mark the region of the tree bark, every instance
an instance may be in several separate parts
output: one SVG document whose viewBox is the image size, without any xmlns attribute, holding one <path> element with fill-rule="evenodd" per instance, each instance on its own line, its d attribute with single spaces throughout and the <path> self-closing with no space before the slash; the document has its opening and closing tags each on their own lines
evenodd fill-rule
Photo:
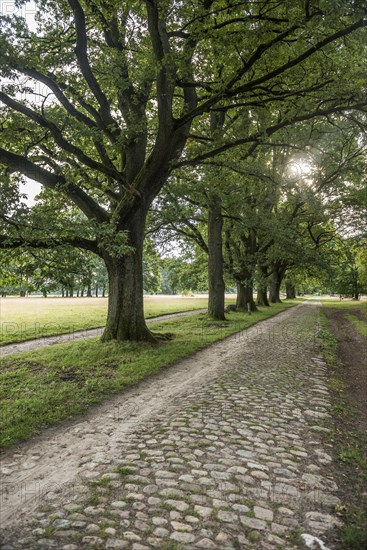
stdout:
<svg viewBox="0 0 367 550">
<path fill-rule="evenodd" d="M 222 233 L 223 221 L 221 209 L 221 203 L 220 199 L 217 195 L 213 195 L 209 203 L 208 214 L 208 285 L 209 289 L 208 310 L 209 317 L 216 320 L 225 320 L 225 314 L 224 310 L 225 302 L 225 285 L 223 275 L 223 248 Z"/>
<path fill-rule="evenodd" d="M 92 285 L 88 284 L 87 289 L 87 297 L 91 297 L 92 295 L 91 286 Z"/>
<path fill-rule="evenodd" d="M 286 298 L 289 299 L 295 299 L 296 297 L 296 291 L 294 283 L 291 281 L 287 280 L 285 283 L 286 287 Z"/>
<path fill-rule="evenodd" d="M 248 312 L 248 304 L 250 304 L 250 311 L 257 311 L 257 308 L 253 298 L 253 287 L 252 283 L 245 284 L 238 282 L 237 285 L 237 290 L 236 309 L 239 311 L 243 311 Z"/>
<path fill-rule="evenodd" d="M 262 306 L 266 306 L 266 307 L 270 306 L 267 295 L 267 287 L 264 287 L 258 286 L 257 291 L 257 299 L 256 301 L 257 305 Z"/>
<path fill-rule="evenodd" d="M 149 330 L 145 322 L 143 296 L 143 268 L 142 263 L 145 220 L 145 213 L 138 210 L 126 228 L 129 233 L 129 245 L 133 247 L 135 251 L 118 258 L 105 255 L 104 258 L 108 272 L 109 282 L 108 311 L 106 327 L 102 336 L 102 341 L 116 340 L 144 341 L 156 342 L 156 339 Z"/>
<path fill-rule="evenodd" d="M 280 289 L 283 278 L 285 273 L 285 269 L 276 265 L 273 270 L 272 274 L 270 276 L 270 286 L 269 301 L 272 303 L 282 303 L 280 297 Z"/>
<path fill-rule="evenodd" d="M 98 286 L 96 286 L 95 291 L 95 296 L 98 297 Z"/>
</svg>

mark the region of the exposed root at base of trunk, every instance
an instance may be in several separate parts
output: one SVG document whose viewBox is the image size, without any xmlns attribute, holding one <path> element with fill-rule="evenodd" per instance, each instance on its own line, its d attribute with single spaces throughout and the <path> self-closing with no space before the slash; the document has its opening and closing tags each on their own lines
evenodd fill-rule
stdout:
<svg viewBox="0 0 367 550">
<path fill-rule="evenodd" d="M 174 339 L 176 335 L 173 333 L 152 333 L 153 337 L 158 341 L 156 342 L 163 341 L 169 341 Z"/>
</svg>

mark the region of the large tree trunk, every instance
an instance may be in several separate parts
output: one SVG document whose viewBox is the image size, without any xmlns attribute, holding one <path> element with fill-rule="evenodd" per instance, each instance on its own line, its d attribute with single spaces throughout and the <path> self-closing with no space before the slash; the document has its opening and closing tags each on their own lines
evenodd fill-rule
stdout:
<svg viewBox="0 0 367 550">
<path fill-rule="evenodd" d="M 87 288 L 87 297 L 92 297 L 92 294 L 91 285 L 92 284 L 88 283 Z"/>
<path fill-rule="evenodd" d="M 296 291 L 294 283 L 291 281 L 287 280 L 285 283 L 286 287 L 286 298 L 289 299 L 295 299 L 296 297 Z"/>
<path fill-rule="evenodd" d="M 223 222 L 221 210 L 221 205 L 220 198 L 215 194 L 209 204 L 208 215 L 208 280 L 209 288 L 208 315 L 212 318 L 218 320 L 225 320 L 224 308 L 225 302 L 225 286 L 223 276 L 223 254 L 222 231 Z"/>
<path fill-rule="evenodd" d="M 250 304 L 250 311 L 257 311 L 257 308 L 253 298 L 253 285 L 250 283 L 247 284 L 237 283 L 237 290 L 236 309 L 239 311 L 248 311 L 248 304 Z"/>
<path fill-rule="evenodd" d="M 257 305 L 262 306 L 266 306 L 266 307 L 270 306 L 267 295 L 267 287 L 258 286 L 257 291 L 257 299 L 256 301 Z"/>
<path fill-rule="evenodd" d="M 117 340 L 146 341 L 156 342 L 155 338 L 146 326 L 144 315 L 143 290 L 143 269 L 142 262 L 145 221 L 145 213 L 138 211 L 135 215 L 127 228 L 129 236 L 129 244 L 134 248 L 133 252 L 118 258 L 108 256 L 104 257 L 106 263 L 109 279 L 108 313 L 106 326 L 101 341 Z"/>
<path fill-rule="evenodd" d="M 280 290 L 283 277 L 285 273 L 285 269 L 278 266 L 274 266 L 274 269 L 270 277 L 270 288 L 269 299 L 271 303 L 282 303 L 280 297 Z"/>
</svg>

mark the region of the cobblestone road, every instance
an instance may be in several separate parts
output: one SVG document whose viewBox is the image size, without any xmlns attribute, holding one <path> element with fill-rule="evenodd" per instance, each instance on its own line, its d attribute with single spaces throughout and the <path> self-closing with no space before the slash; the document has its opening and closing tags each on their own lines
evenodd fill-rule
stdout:
<svg viewBox="0 0 367 550">
<path fill-rule="evenodd" d="M 23 548 L 53 548 L 67 550 L 90 548 L 163 549 L 286 549 L 302 547 L 301 534 L 317 535 L 331 550 L 336 528 L 340 521 L 333 511 L 339 502 L 337 485 L 334 479 L 330 446 L 327 442 L 331 403 L 326 383 L 326 368 L 315 343 L 318 318 L 318 306 L 304 305 L 287 312 L 271 325 L 271 330 L 261 331 L 250 341 L 245 340 L 241 350 L 220 375 L 209 384 L 196 383 L 191 392 L 180 399 L 178 409 L 154 416 L 123 444 L 113 465 L 106 458 L 100 443 L 100 457 L 91 462 L 86 459 L 83 479 L 54 494 L 35 512 L 27 525 L 5 531 L 2 549 Z"/>
</svg>

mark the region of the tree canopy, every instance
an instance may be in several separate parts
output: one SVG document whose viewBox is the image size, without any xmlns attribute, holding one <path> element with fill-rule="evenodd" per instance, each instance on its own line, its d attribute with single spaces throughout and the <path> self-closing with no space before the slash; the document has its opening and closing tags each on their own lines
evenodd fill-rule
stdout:
<svg viewBox="0 0 367 550">
<path fill-rule="evenodd" d="M 20 16 L 1 16 L 0 59 L 1 188 L 5 199 L 0 212 L 0 247 L 5 248 L 29 247 L 42 248 L 72 245 L 93 252 L 103 258 L 109 274 L 109 310 L 104 339 L 154 340 L 145 324 L 143 310 L 143 273 L 142 260 L 145 223 L 148 210 L 172 173 L 186 167 L 216 165 L 231 162 L 232 150 L 243 160 L 251 158 L 258 148 L 266 145 L 280 132 L 320 119 L 334 125 L 341 120 L 352 120 L 356 127 L 363 125 L 367 103 L 365 90 L 366 68 L 361 60 L 360 50 L 365 47 L 366 7 L 363 2 L 306 1 L 278 2 L 271 0 L 250 1 L 212 0 L 184 2 L 157 0 L 114 2 L 67 0 L 36 0 L 36 30 L 31 30 Z M 38 181 L 48 192 L 37 211 L 24 207 L 18 190 L 19 182 L 25 177 Z M 57 216 L 50 213 L 50 202 L 57 210 Z"/>
</svg>

